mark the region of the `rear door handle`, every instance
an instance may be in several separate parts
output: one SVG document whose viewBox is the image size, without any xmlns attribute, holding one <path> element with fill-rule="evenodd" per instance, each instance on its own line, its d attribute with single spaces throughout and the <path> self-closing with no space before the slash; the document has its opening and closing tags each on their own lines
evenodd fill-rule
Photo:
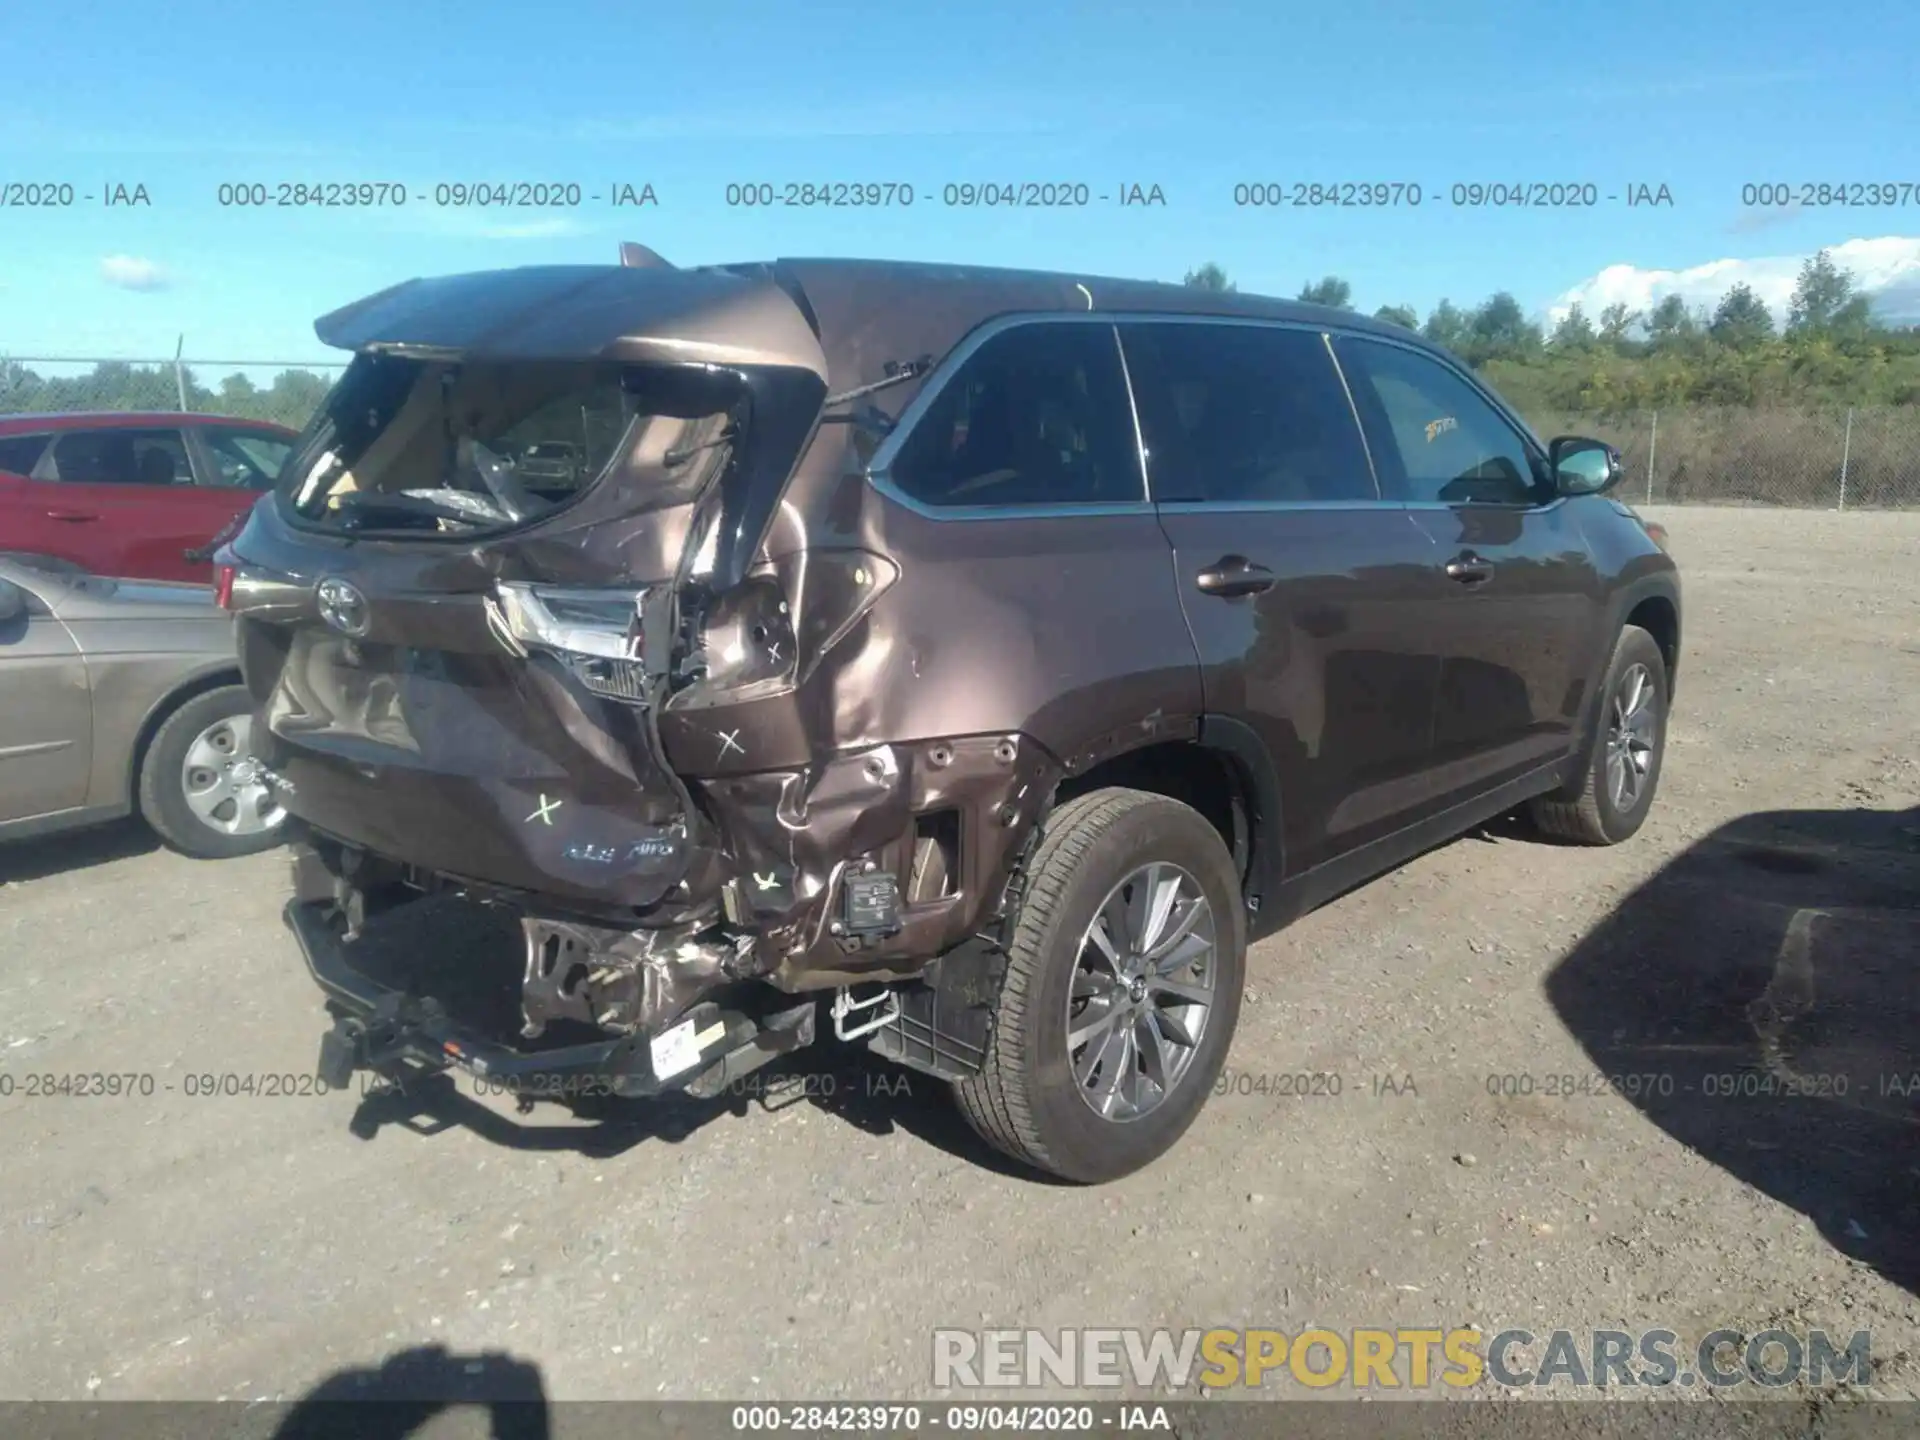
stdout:
<svg viewBox="0 0 1920 1440">
<path fill-rule="evenodd" d="M 1466 585 L 1473 585 L 1485 582 L 1493 576 L 1494 568 L 1491 563 L 1468 551 L 1446 565 L 1445 570 L 1449 578 Z"/>
<path fill-rule="evenodd" d="M 1197 588 L 1204 593 L 1226 598 L 1238 597 L 1264 592 L 1275 584 L 1276 578 L 1272 571 L 1239 555 L 1227 555 L 1197 575 L 1195 581 Z"/>
<path fill-rule="evenodd" d="M 46 512 L 47 518 L 59 521 L 75 523 L 96 521 L 99 517 L 96 513 L 57 509 L 53 509 Z"/>
</svg>

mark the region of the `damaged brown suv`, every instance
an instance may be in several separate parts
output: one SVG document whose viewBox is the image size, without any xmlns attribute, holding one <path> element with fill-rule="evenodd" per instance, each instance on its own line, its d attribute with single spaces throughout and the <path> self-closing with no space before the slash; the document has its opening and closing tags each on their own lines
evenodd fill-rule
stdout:
<svg viewBox="0 0 1920 1440">
<path fill-rule="evenodd" d="M 1544 443 L 1454 360 L 1403 330 L 1330 309 L 1166 285 L 926 264 L 801 260 L 677 269 L 637 246 L 617 266 L 531 268 L 407 282 L 323 318 L 317 333 L 356 356 L 265 501 L 218 556 L 269 772 L 300 832 L 289 921 L 334 1015 L 319 1073 L 341 1085 L 358 1069 L 398 1078 L 458 1065 L 529 1093 L 710 1094 L 827 1030 L 953 1085 L 964 1113 L 994 1146 L 1081 1182 L 1119 1177 L 1167 1151 L 1202 1108 L 1234 1036 L 1248 944 L 1308 908 L 1466 828 L 1524 805 L 1552 835 L 1611 844 L 1639 828 L 1657 785 L 1680 632 L 1675 566 L 1613 487 L 1618 453 L 1579 437 Z M 505 1022 L 449 999 L 448 971 L 504 976 Z M 488 915 L 509 946 L 468 945 L 431 914 Z"/>
</svg>

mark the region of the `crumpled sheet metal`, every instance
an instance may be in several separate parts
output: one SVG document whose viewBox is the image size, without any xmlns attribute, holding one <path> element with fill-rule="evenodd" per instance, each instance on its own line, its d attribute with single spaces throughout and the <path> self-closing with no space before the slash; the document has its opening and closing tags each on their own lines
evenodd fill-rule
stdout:
<svg viewBox="0 0 1920 1440">
<path fill-rule="evenodd" d="M 927 958 L 955 945 L 981 926 L 1004 887 L 1013 857 L 1025 842 L 1061 772 L 1058 760 L 1032 741 L 1015 734 L 941 738 L 909 746 L 880 746 L 836 757 L 815 769 L 708 781 L 701 786 L 724 834 L 724 847 L 735 862 L 736 923 L 757 936 L 755 969 L 783 989 L 817 988 L 851 979 L 881 979 L 915 973 Z M 895 876 L 903 901 L 899 933 L 855 947 L 829 930 L 844 869 L 870 860 Z M 914 853 L 916 813 L 957 810 L 960 842 L 952 893 L 922 904 L 906 904 Z"/>
</svg>

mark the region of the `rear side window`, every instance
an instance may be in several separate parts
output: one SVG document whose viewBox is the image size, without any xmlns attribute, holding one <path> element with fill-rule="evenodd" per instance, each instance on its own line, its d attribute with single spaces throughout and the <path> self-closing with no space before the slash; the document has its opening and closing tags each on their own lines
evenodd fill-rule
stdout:
<svg viewBox="0 0 1920 1440">
<path fill-rule="evenodd" d="M 1100 324 L 1038 323 L 1013 327 L 986 340 L 947 382 L 911 432 L 888 470 L 888 480 L 905 495 L 928 506 L 1039 506 L 1142 502 L 1144 493 L 1120 363 L 1111 328 Z"/>
<path fill-rule="evenodd" d="M 31 474 L 47 444 L 47 435 L 17 436 L 0 438 L 0 471 L 26 476 Z"/>
<path fill-rule="evenodd" d="M 1529 504 L 1540 498 L 1536 459 L 1517 430 L 1468 383 L 1438 362 L 1397 346 L 1348 337 L 1337 341 L 1337 352 L 1352 389 L 1383 485 L 1393 497 L 1410 503 Z"/>
<path fill-rule="evenodd" d="M 64 433 L 55 438 L 52 453 L 53 478 L 62 482 L 158 486 L 192 483 L 192 471 L 180 432 L 169 429 L 112 428 Z"/>
<path fill-rule="evenodd" d="M 1323 337 L 1317 332 L 1272 327 L 1197 323 L 1138 322 L 1120 326 L 1155 500 L 1233 503 L 1370 501 L 1380 498 L 1350 402 Z"/>
</svg>

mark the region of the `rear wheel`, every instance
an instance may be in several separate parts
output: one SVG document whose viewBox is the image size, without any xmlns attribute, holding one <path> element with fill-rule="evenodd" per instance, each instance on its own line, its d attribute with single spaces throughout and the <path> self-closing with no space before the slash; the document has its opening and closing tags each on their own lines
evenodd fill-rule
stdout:
<svg viewBox="0 0 1920 1440">
<path fill-rule="evenodd" d="M 1192 808 L 1160 795 L 1107 788 L 1069 801 L 1052 816 L 1032 861 L 998 1005 L 993 1041 L 982 1072 L 955 1086 L 960 1108 L 977 1131 L 996 1148 L 1033 1166 L 1084 1184 L 1112 1180 L 1142 1168 L 1172 1148 L 1194 1121 L 1223 1065 L 1241 1006 L 1246 940 L 1241 892 L 1231 857 L 1214 828 Z"/>
<path fill-rule="evenodd" d="M 252 753 L 252 701 L 244 686 L 225 686 L 191 697 L 172 712 L 157 730 L 142 762 L 138 788 L 140 808 L 145 819 L 170 847 L 195 858 L 230 858 L 262 851 L 278 843 L 285 813 Z"/>
<path fill-rule="evenodd" d="M 1620 634 L 1602 695 L 1602 710 L 1593 752 L 1575 788 L 1531 802 L 1533 822 L 1548 835 L 1588 845 L 1612 845 L 1630 838 L 1640 828 L 1649 811 L 1660 778 L 1666 733 L 1668 693 L 1665 659 L 1651 633 L 1629 625 Z"/>
</svg>

